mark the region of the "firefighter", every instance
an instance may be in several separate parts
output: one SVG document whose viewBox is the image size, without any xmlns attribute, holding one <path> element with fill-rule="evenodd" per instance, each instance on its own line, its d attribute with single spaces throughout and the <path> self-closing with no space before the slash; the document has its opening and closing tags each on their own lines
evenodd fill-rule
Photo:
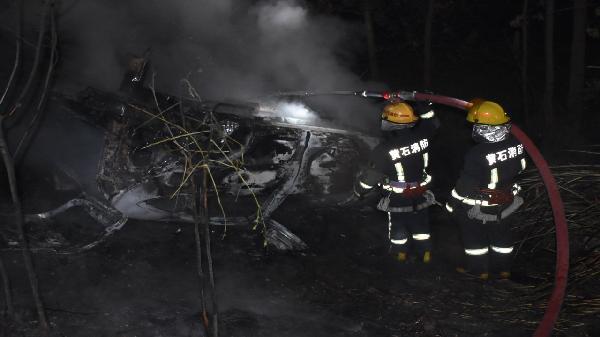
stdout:
<svg viewBox="0 0 600 337">
<path fill-rule="evenodd" d="M 477 144 L 466 153 L 462 170 L 446 206 L 460 227 L 465 255 L 465 266 L 456 269 L 460 272 L 470 274 L 484 280 L 489 279 L 490 264 L 493 272 L 498 272 L 501 279 L 510 279 L 511 254 L 514 250 L 510 229 L 513 219 L 512 215 L 524 202 L 518 195 L 520 188 L 515 182 L 516 176 L 527 167 L 523 145 L 510 134 L 510 119 L 501 106 L 493 102 L 476 100 L 468 111 L 467 120 L 472 123 L 472 137 Z"/>
<path fill-rule="evenodd" d="M 381 117 L 382 142 L 372 151 L 368 165 L 359 175 L 354 188 L 354 193 L 359 197 L 376 187 L 381 189 L 383 195 L 376 208 L 387 213 L 388 231 L 391 253 L 398 261 L 405 262 L 411 242 L 417 256 L 425 263 L 431 262 L 431 243 L 428 211 L 428 207 L 435 203 L 434 195 L 428 188 L 432 179 L 428 172 L 430 140 L 439 126 L 439 122 L 430 104 L 415 105 L 419 116 L 407 102 L 393 102 L 384 107 Z"/>
</svg>

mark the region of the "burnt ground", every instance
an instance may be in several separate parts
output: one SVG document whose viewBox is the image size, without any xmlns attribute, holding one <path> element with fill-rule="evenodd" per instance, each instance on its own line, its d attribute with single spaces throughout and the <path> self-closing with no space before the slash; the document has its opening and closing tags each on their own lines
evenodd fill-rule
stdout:
<svg viewBox="0 0 600 337">
<path fill-rule="evenodd" d="M 540 287 L 552 283 L 554 253 L 521 248 L 515 264 L 513 281 L 497 281 L 481 282 L 456 273 L 454 269 L 460 262 L 462 255 L 457 228 L 441 208 L 431 208 L 434 246 L 433 262 L 427 266 L 415 261 L 404 264 L 393 261 L 388 255 L 387 222 L 384 214 L 374 210 L 375 199 L 349 208 L 340 208 L 323 205 L 316 206 L 300 195 L 287 199 L 273 216 L 308 243 L 309 248 L 302 252 L 281 252 L 262 246 L 262 234 L 247 227 L 229 227 L 223 237 L 223 227 L 213 227 L 212 239 L 219 314 L 220 336 L 252 337 L 303 336 L 530 336 L 543 314 L 543 306 L 551 288 Z M 197 272 L 193 225 L 188 224 L 133 221 L 91 251 L 75 255 L 60 255 L 39 251 L 34 255 L 44 301 L 52 326 L 53 336 L 202 336 L 200 282 Z M 55 208 L 80 193 L 76 186 L 65 186 L 41 168 L 20 171 L 25 211 L 35 213 Z M 2 251 L 3 260 L 8 264 L 18 314 L 18 323 L 6 326 L 7 319 L 1 322 L 0 336 L 38 336 L 36 317 L 20 252 Z M 574 317 L 574 311 L 584 305 L 598 305 L 596 294 L 600 293 L 600 280 L 584 284 L 590 289 L 570 289 L 569 295 L 577 294 L 590 301 L 578 303 L 576 297 L 561 315 L 559 336 L 599 336 L 600 326 L 592 308 L 587 316 Z M 436 178 L 436 195 L 443 200 L 454 179 L 451 170 L 458 170 L 461 157 L 454 155 L 461 143 L 456 135 L 463 130 L 442 127 L 439 137 L 453 142 L 437 141 L 432 150 L 432 173 Z M 72 210 L 48 224 L 50 230 L 61 233 L 65 240 L 74 244 L 91 240 L 98 230 L 94 220 L 80 211 Z M 462 117 L 451 114 L 441 114 L 443 125 L 457 125 L 449 119 Z M 0 224 L 13 224 L 5 208 L 0 213 Z M 8 205 L 6 189 L 0 188 L 1 205 Z M 32 227 L 33 241 L 45 239 L 36 235 L 45 231 Z M 82 147 L 80 157 L 91 151 Z"/>
<path fill-rule="evenodd" d="M 223 227 L 213 227 L 212 243 L 219 312 L 220 336 L 530 336 L 543 311 L 535 305 L 524 311 L 519 298 L 527 294 L 527 283 L 536 282 L 524 277 L 522 266 L 516 265 L 516 281 L 480 281 L 467 278 L 453 270 L 460 261 L 460 245 L 456 230 L 439 207 L 432 209 L 434 243 L 433 262 L 428 265 L 413 261 L 403 264 L 393 261 L 387 254 L 387 226 L 384 215 L 366 205 L 349 209 L 310 207 L 299 198 L 291 198 L 279 209 L 276 218 L 302 237 L 311 248 L 303 252 L 280 252 L 263 248 L 260 233 L 245 227 L 229 227 L 223 238 Z M 101 245 L 88 252 L 76 255 L 36 254 L 35 260 L 44 299 L 54 336 L 202 336 L 199 277 L 197 273 L 193 225 L 184 224 L 132 221 Z M 35 315 L 19 252 L 5 252 L 4 259 L 9 266 L 21 324 L 4 329 L 7 336 L 35 336 Z M 589 326 L 563 331 L 568 336 L 593 336 Z M 82 222 L 82 216 L 74 214 L 71 221 Z M 551 271 L 551 263 L 539 267 Z"/>
</svg>

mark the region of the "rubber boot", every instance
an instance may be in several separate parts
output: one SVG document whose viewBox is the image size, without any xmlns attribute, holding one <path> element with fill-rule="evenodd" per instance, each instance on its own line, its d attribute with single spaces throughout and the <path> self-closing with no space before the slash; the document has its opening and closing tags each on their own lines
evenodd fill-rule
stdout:
<svg viewBox="0 0 600 337">
<path fill-rule="evenodd" d="M 430 263 L 431 259 L 431 252 L 428 250 L 426 250 L 423 255 L 423 263 L 427 264 Z"/>
<path fill-rule="evenodd" d="M 499 274 L 499 278 L 505 280 L 506 280 L 510 279 L 511 275 L 511 272 L 509 271 L 501 271 Z"/>
<path fill-rule="evenodd" d="M 512 276 L 510 272 L 512 263 L 512 254 L 500 254 L 493 252 L 490 257 L 492 264 L 492 270 L 494 273 L 498 273 L 500 279 L 508 279 Z"/>
<path fill-rule="evenodd" d="M 407 253 L 403 252 L 398 252 L 394 257 L 397 261 L 401 262 L 405 262 L 407 259 Z"/>
<path fill-rule="evenodd" d="M 408 258 L 408 253 L 407 255 L 408 248 L 408 244 L 406 243 L 401 245 L 395 244 L 391 244 L 390 247 L 390 251 L 389 251 L 394 260 L 401 262 L 406 262 Z"/>
</svg>

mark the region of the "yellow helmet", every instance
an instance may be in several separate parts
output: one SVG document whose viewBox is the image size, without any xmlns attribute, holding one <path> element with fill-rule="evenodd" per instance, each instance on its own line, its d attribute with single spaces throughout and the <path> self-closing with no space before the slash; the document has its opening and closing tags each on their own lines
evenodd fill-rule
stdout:
<svg viewBox="0 0 600 337">
<path fill-rule="evenodd" d="M 407 124 L 417 122 L 418 118 L 415 114 L 412 108 L 409 104 L 402 102 L 394 102 L 396 103 L 391 103 L 385 106 L 381 116 L 382 120 L 398 124 Z"/>
<path fill-rule="evenodd" d="M 477 99 L 470 102 L 474 105 L 468 110 L 467 121 L 474 123 L 480 124 L 493 125 L 499 125 L 504 124 L 510 121 L 510 117 L 508 115 L 500 105 L 494 102 Z"/>
</svg>

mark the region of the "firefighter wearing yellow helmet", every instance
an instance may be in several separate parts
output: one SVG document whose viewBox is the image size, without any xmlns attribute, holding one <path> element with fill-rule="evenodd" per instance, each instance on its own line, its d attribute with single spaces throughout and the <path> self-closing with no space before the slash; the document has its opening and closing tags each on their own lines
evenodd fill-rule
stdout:
<svg viewBox="0 0 600 337">
<path fill-rule="evenodd" d="M 383 110 L 381 118 L 385 123 L 390 123 L 390 126 L 395 125 L 410 125 L 418 120 L 418 118 L 415 114 L 413 108 L 408 104 L 404 102 L 397 102 L 386 105 Z"/>
<path fill-rule="evenodd" d="M 515 182 L 516 176 L 527 167 L 523 145 L 510 134 L 510 118 L 501 106 L 494 102 L 482 100 L 474 100 L 467 114 L 467 121 L 472 123 L 472 136 L 476 143 L 466 154 L 462 171 L 446 206 L 447 210 L 452 213 L 460 228 L 465 252 L 465 265 L 456 269 L 460 272 L 471 274 L 481 279 L 488 279 L 491 272 L 497 272 L 500 278 L 509 278 L 513 247 L 513 242 L 510 230 L 513 219 L 512 215 L 524 202 L 518 195 L 520 188 Z"/>
<path fill-rule="evenodd" d="M 405 102 L 393 102 L 384 107 L 381 117 L 382 140 L 371 153 L 367 166 L 360 173 L 354 189 L 356 195 L 360 196 L 374 189 L 380 190 L 382 196 L 377 206 L 379 210 L 387 213 L 387 218 L 391 253 L 399 261 L 406 261 L 411 242 L 416 256 L 426 264 L 431 260 L 431 246 L 428 207 L 435 203 L 434 195 L 429 189 L 432 178 L 427 171 L 429 163 L 429 151 L 432 137 L 439 126 L 439 122 L 430 104 L 425 103 L 412 106 Z"/>
<path fill-rule="evenodd" d="M 502 125 L 510 122 L 510 118 L 508 115 L 500 105 L 494 102 L 477 99 L 472 102 L 472 107 L 468 111 L 467 117 L 467 121 L 477 124 L 494 125 Z"/>
</svg>

